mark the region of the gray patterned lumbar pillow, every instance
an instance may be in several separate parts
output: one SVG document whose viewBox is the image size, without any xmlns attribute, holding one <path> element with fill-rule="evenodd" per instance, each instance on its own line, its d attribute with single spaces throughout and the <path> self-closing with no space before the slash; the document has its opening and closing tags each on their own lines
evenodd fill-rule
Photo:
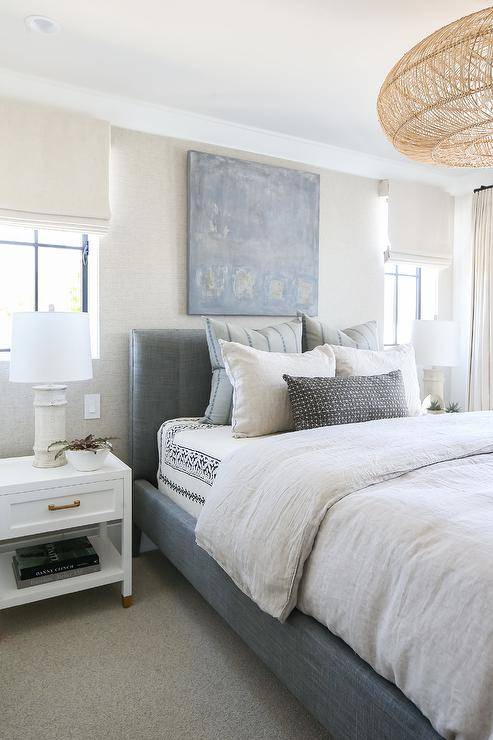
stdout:
<svg viewBox="0 0 493 740">
<path fill-rule="evenodd" d="M 206 335 L 212 368 L 211 393 L 209 403 L 204 415 L 203 422 L 221 425 L 230 423 L 232 410 L 233 390 L 225 369 L 219 340 L 239 343 L 256 349 L 270 352 L 297 353 L 302 353 L 302 324 L 300 316 L 290 321 L 258 330 L 245 328 L 238 325 L 224 322 L 204 317 Z"/>
<path fill-rule="evenodd" d="M 378 419 L 408 416 L 408 411 L 402 374 L 399 369 L 385 374 L 364 376 L 334 377 L 316 377 L 312 378 L 296 377 L 284 374 L 283 378 L 287 383 L 295 429 L 300 430 L 318 427 L 367 421 Z"/>
<path fill-rule="evenodd" d="M 343 330 L 335 328 L 324 322 L 300 312 L 299 313 L 303 322 L 303 351 L 310 351 L 316 347 L 327 343 L 333 345 L 352 347 L 356 349 L 379 350 L 379 345 L 377 321 L 369 321 L 365 323 L 349 327 Z"/>
</svg>

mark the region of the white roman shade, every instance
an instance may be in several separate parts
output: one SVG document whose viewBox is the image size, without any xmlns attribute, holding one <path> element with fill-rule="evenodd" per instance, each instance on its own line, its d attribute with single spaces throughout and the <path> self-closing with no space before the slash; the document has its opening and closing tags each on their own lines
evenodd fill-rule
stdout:
<svg viewBox="0 0 493 740">
<path fill-rule="evenodd" d="M 387 258 L 395 262 L 410 262 L 423 265 L 428 264 L 446 268 L 451 265 L 452 255 L 453 198 L 440 188 L 423 184 L 390 180 L 388 192 L 389 202 L 388 212 L 390 249 Z"/>
<path fill-rule="evenodd" d="M 41 227 L 102 233 L 106 232 L 110 216 L 109 192 L 110 125 L 106 122 L 61 109 L 4 98 L 0 100 L 0 221 Z"/>
</svg>

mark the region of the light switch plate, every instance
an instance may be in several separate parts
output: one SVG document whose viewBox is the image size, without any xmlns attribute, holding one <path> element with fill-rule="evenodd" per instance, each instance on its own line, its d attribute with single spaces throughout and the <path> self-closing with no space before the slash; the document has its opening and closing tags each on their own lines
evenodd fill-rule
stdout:
<svg viewBox="0 0 493 740">
<path fill-rule="evenodd" d="M 84 419 L 100 419 L 100 394 L 84 394 Z"/>
</svg>

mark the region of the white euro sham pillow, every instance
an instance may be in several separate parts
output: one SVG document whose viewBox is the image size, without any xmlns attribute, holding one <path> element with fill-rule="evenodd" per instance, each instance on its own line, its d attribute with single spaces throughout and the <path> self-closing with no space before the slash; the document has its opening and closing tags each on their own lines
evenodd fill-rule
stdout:
<svg viewBox="0 0 493 740">
<path fill-rule="evenodd" d="M 412 344 L 403 344 L 384 351 L 365 350 L 339 346 L 331 345 L 336 359 L 336 375 L 347 376 L 358 376 L 382 374 L 401 369 L 404 384 L 406 400 L 410 416 L 421 415 L 421 406 L 420 391 L 416 365 L 414 348 Z"/>
<path fill-rule="evenodd" d="M 225 368 L 233 388 L 232 432 L 234 437 L 256 437 L 274 433 L 294 430 L 294 425 L 287 387 L 282 374 L 307 377 L 335 377 L 335 359 L 333 349 L 326 344 L 304 353 L 285 353 L 267 352 L 233 342 L 219 340 L 222 352 Z"/>
</svg>

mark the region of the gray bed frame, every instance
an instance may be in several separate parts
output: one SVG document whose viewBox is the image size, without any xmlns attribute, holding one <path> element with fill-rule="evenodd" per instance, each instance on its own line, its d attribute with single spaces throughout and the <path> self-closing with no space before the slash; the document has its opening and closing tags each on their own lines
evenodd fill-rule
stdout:
<svg viewBox="0 0 493 740">
<path fill-rule="evenodd" d="M 165 419 L 201 415 L 207 404 L 210 388 L 211 369 L 204 333 L 200 331 L 167 330 L 163 331 L 133 331 L 131 335 L 130 362 L 130 431 L 131 463 L 134 475 L 134 553 L 138 554 L 141 532 L 145 532 L 174 565 L 336 740 L 411 740 L 440 738 L 429 722 L 398 688 L 380 676 L 342 641 L 317 621 L 295 610 L 283 625 L 262 611 L 236 587 L 217 563 L 195 544 L 193 518 L 156 489 L 156 472 L 158 467 L 157 430 Z"/>
</svg>

